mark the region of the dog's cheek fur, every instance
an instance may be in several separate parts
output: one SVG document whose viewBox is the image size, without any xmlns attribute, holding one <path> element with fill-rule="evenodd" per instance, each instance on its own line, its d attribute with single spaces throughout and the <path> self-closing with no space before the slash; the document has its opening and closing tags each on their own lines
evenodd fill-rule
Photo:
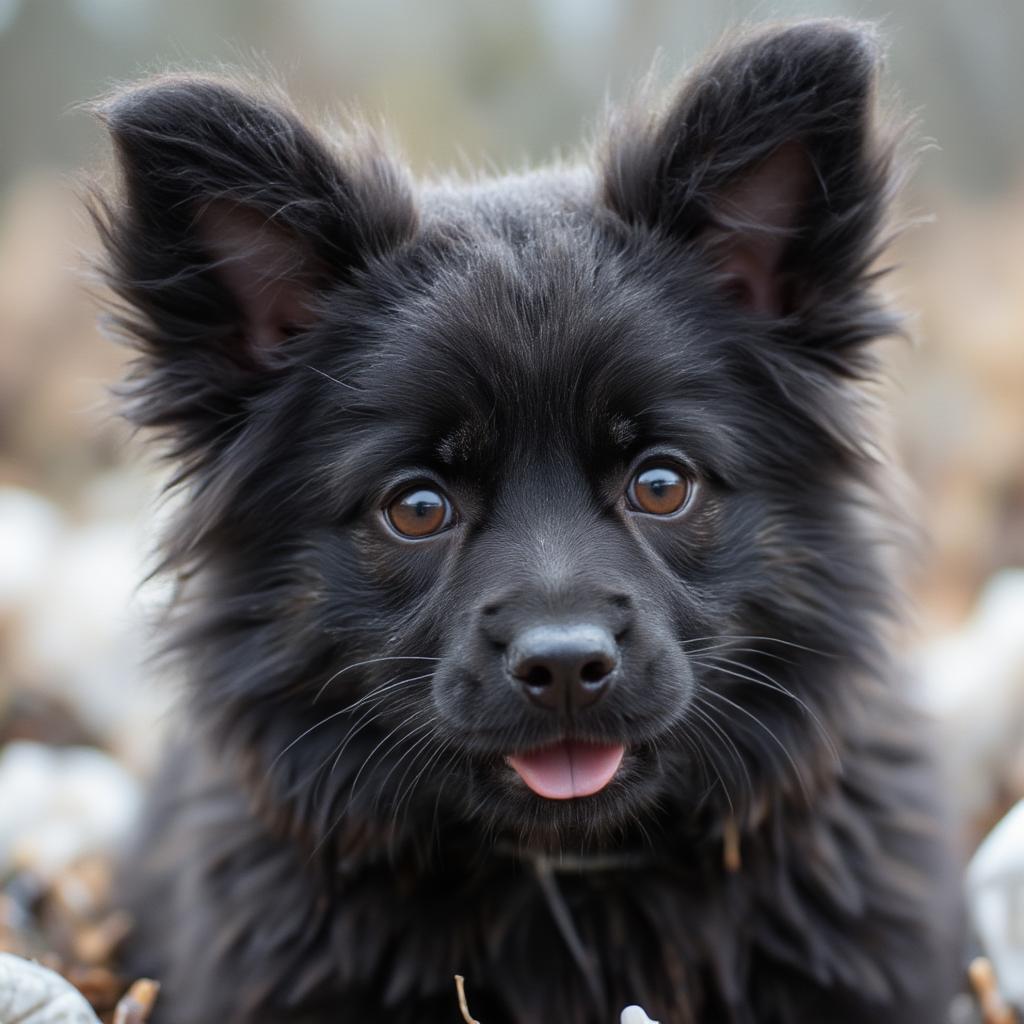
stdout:
<svg viewBox="0 0 1024 1024">
<path fill-rule="evenodd" d="M 190 674 L 186 741 L 167 760 L 136 881 L 146 965 L 166 982 L 161 1024 L 385 1017 L 395 1023 L 451 1019 L 450 974 L 470 976 L 476 1015 L 492 1024 L 603 1019 L 635 1000 L 664 1022 L 716 1019 L 741 1024 L 938 1020 L 955 971 L 955 897 L 919 727 L 897 696 L 886 631 L 897 605 L 884 548 L 892 527 L 861 384 L 878 369 L 869 343 L 896 325 L 870 293 L 886 207 L 897 178 L 890 130 L 873 119 L 877 45 L 870 34 L 833 21 L 746 34 L 693 72 L 666 108 L 617 114 L 592 167 L 464 190 L 436 188 L 416 201 L 397 163 L 364 134 L 337 149 L 310 131 L 283 101 L 210 79 L 160 79 L 101 105 L 121 162 L 121 191 L 95 206 L 120 307 L 114 317 L 139 354 L 127 388 L 131 419 L 163 436 L 187 499 L 166 542 L 164 568 L 181 576 L 177 644 Z M 612 558 L 651 578 L 650 608 L 686 637 L 733 638 L 695 672 L 705 715 L 682 742 L 659 750 L 661 777 L 631 792 L 595 845 L 624 859 L 556 883 L 606 987 L 599 1015 L 522 849 L 501 852 L 516 805 L 475 786 L 473 762 L 440 749 L 434 762 L 401 761 L 438 723 L 429 662 L 459 643 L 490 580 L 467 569 L 473 534 L 494 536 L 512 505 L 496 497 L 515 448 L 581 450 L 617 421 L 623 438 L 687 441 L 704 474 L 702 503 L 687 524 L 599 521 Z M 490 441 L 494 457 L 467 489 L 465 533 L 405 548 L 378 521 L 383 479 L 407 464 L 418 435 L 448 458 Z M 587 804 L 579 801 L 547 836 L 589 836 Z M 738 828 L 743 867 L 727 872 L 721 845 Z M 410 764 L 425 769 L 414 800 L 401 801 Z M 449 416 L 456 400 L 476 406 L 475 419 Z"/>
</svg>

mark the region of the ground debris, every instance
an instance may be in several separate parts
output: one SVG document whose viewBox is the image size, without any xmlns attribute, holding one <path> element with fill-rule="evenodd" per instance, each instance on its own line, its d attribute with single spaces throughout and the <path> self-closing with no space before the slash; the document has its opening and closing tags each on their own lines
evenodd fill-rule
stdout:
<svg viewBox="0 0 1024 1024">
<path fill-rule="evenodd" d="M 482 1024 L 471 1016 L 465 991 L 465 978 L 461 975 L 454 975 L 459 1008 L 464 1024 Z M 652 1021 L 641 1007 L 634 1005 L 626 1007 L 622 1012 L 620 1024 L 659 1024 L 655 1021 Z"/>
<path fill-rule="evenodd" d="M 1000 994 L 994 969 L 990 961 L 984 957 L 977 957 L 970 965 L 968 971 L 969 979 L 982 1013 L 982 1024 L 1020 1024 L 1017 1014 L 1005 1003 Z"/>
<path fill-rule="evenodd" d="M 50 966 L 7 953 L 0 953 L 0 1024 L 100 1024 L 109 1017 L 97 1015 L 97 1006 L 109 1003 L 112 1014 L 109 1018 L 111 1024 L 147 1024 L 160 985 L 148 979 L 137 980 L 119 1000 L 112 994 L 124 987 L 109 970 L 97 968 L 72 970 L 66 977 Z"/>
<path fill-rule="evenodd" d="M 8 954 L 0 953 L 0 1024 L 97 1024 L 97 1017 L 84 997 L 66 980 L 42 965 Z"/>
<path fill-rule="evenodd" d="M 37 872 L 29 865 L 0 876 L 0 952 L 35 962 L 63 978 L 78 992 L 103 1024 L 117 1020 L 119 1001 L 131 997 L 122 1014 L 121 1024 L 139 1024 L 147 1018 L 141 1015 L 146 999 L 151 999 L 146 988 L 129 990 L 130 979 L 121 973 L 118 956 L 134 925 L 130 916 L 116 906 L 111 858 L 95 854 L 75 860 L 52 876 Z"/>
<path fill-rule="evenodd" d="M 144 1024 L 148 1020 L 159 991 L 159 984 L 151 979 L 140 979 L 133 984 L 117 1004 L 114 1014 L 112 1024 Z"/>
<path fill-rule="evenodd" d="M 465 1024 L 481 1024 L 473 1018 L 470 1013 L 465 992 L 465 981 L 463 975 L 455 975 L 454 977 L 456 986 L 459 1008 Z"/>
</svg>

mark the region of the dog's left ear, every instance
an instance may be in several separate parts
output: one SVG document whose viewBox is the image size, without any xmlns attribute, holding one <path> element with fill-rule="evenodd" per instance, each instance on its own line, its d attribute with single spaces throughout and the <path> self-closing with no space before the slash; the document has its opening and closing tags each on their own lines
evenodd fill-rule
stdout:
<svg viewBox="0 0 1024 1024">
<path fill-rule="evenodd" d="M 848 288 L 862 279 L 876 254 L 877 234 L 889 199 L 892 153 L 875 126 L 875 84 L 881 51 L 871 29 L 836 21 L 816 21 L 762 31 L 727 46 L 689 75 L 665 112 L 640 116 L 623 115 L 611 123 L 603 174 L 604 201 L 626 221 L 643 223 L 700 248 L 720 272 L 723 288 L 746 311 L 771 316 L 794 314 L 824 291 Z"/>
</svg>

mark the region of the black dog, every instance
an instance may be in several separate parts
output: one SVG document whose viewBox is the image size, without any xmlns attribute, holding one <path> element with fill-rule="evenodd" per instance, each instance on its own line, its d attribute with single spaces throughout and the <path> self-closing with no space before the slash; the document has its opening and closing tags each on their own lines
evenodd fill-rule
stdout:
<svg viewBox="0 0 1024 1024">
<path fill-rule="evenodd" d="M 895 175 L 894 134 L 873 110 L 878 49 L 869 32 L 843 23 L 817 22 L 741 35 L 692 73 L 664 107 L 616 113 L 589 160 L 520 177 L 417 187 L 367 131 L 332 141 L 308 128 L 284 102 L 222 81 L 172 76 L 120 93 L 99 108 L 116 146 L 121 184 L 95 207 L 121 306 L 114 317 L 139 353 L 128 385 L 130 417 L 164 437 L 186 497 L 166 542 L 164 568 L 180 580 L 176 644 L 190 672 L 185 728 L 155 793 L 144 849 L 132 865 L 143 966 L 163 980 L 159 1024 L 456 1021 L 452 974 L 465 973 L 474 1014 L 486 1024 L 611 1021 L 634 1001 L 662 1022 L 939 1024 L 957 977 L 957 892 L 919 727 L 902 705 L 886 639 L 896 608 L 887 489 L 866 400 L 879 364 L 870 344 L 896 325 L 870 292 Z"/>
</svg>

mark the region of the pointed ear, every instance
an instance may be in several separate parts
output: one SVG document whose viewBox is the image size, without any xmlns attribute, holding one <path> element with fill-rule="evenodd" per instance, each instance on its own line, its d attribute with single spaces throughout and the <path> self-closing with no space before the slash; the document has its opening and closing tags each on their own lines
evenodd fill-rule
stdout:
<svg viewBox="0 0 1024 1024">
<path fill-rule="evenodd" d="M 107 253 L 106 276 L 123 303 L 114 318 L 140 353 L 132 381 L 132 417 L 139 423 L 173 427 L 184 423 L 194 433 L 223 434 L 223 425 L 208 422 L 229 415 L 271 376 L 292 336 L 313 326 L 319 296 L 415 234 L 416 210 L 404 175 L 369 133 L 356 134 L 333 145 L 306 126 L 281 96 L 258 93 L 218 79 L 166 76 L 116 94 L 95 107 L 111 135 L 118 163 L 119 188 L 97 196 L 93 209 Z"/>
<path fill-rule="evenodd" d="M 653 114 L 625 113 L 611 121 L 603 179 L 604 201 L 625 220 L 655 228 L 699 249 L 719 273 L 722 289 L 747 311 L 770 316 L 792 315 L 822 290 L 855 287 L 876 254 L 876 236 L 891 194 L 891 148 L 876 125 L 874 93 L 880 50 L 870 29 L 837 21 L 817 21 L 763 31 L 733 41 L 689 75 L 666 110 Z"/>
</svg>

